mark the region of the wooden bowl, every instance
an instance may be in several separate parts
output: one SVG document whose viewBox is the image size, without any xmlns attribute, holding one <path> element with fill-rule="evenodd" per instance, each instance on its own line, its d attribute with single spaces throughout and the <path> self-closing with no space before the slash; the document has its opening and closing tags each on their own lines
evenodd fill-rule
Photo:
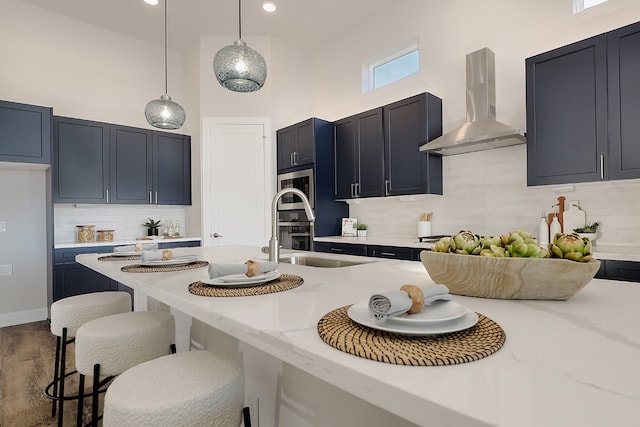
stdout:
<svg viewBox="0 0 640 427">
<path fill-rule="evenodd" d="M 487 298 L 510 299 L 568 300 L 592 280 L 600 266 L 600 261 L 595 259 L 588 262 L 577 262 L 568 260 L 549 258 L 498 258 L 427 251 L 422 251 L 420 255 L 421 260 L 432 280 L 438 284 L 445 284 L 452 294 Z"/>
</svg>

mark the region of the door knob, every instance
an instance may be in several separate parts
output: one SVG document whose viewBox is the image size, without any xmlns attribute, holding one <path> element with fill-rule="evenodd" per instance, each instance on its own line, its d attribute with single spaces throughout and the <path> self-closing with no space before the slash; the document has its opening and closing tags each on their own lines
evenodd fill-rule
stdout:
<svg viewBox="0 0 640 427">
<path fill-rule="evenodd" d="M 216 238 L 223 237 L 222 235 L 216 232 L 217 233 L 214 233 L 210 236 Z"/>
</svg>

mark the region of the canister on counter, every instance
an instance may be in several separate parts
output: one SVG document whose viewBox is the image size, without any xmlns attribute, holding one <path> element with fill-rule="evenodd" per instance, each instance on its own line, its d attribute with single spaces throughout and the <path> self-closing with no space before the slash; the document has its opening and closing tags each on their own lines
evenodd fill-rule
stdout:
<svg viewBox="0 0 640 427">
<path fill-rule="evenodd" d="M 113 241 L 114 239 L 114 230 L 97 230 L 97 240 L 100 241 Z"/>
<path fill-rule="evenodd" d="M 77 242 L 93 242 L 95 239 L 95 225 L 77 225 Z"/>
</svg>

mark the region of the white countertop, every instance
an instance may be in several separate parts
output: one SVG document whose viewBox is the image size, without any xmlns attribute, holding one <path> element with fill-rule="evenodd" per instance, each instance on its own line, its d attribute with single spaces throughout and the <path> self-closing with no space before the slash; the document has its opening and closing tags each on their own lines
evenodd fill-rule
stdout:
<svg viewBox="0 0 640 427">
<path fill-rule="evenodd" d="M 53 245 L 55 249 L 68 248 L 90 247 L 97 246 L 113 246 L 126 245 L 138 243 L 151 243 L 155 242 L 160 243 L 183 242 L 190 241 L 201 241 L 201 237 L 192 237 L 170 238 L 159 237 L 151 239 L 143 238 L 125 240 L 103 241 L 81 242 L 57 242 Z"/>
<path fill-rule="evenodd" d="M 124 273 L 119 269 L 130 262 L 97 261 L 98 254 L 77 255 L 78 262 L 148 295 L 369 402 L 419 425 L 440 426 L 516 426 L 520 427 L 585 426 L 636 426 L 640 417 L 640 312 L 640 284 L 595 279 L 569 301 L 532 301 L 500 300 L 454 296 L 454 300 L 496 321 L 506 332 L 506 343 L 496 353 L 480 360 L 453 366 L 427 367 L 400 366 L 372 361 L 344 353 L 324 343 L 317 333 L 317 321 L 329 311 L 366 299 L 374 292 L 396 289 L 407 283 L 422 285 L 433 283 L 419 262 L 361 258 L 370 263 L 341 268 L 318 268 L 280 263 L 279 271 L 302 276 L 305 282 L 302 286 L 289 291 L 259 296 L 228 298 L 200 297 L 188 293 L 188 284 L 208 275 L 207 269 L 168 273 Z M 216 248 L 180 248 L 174 252 L 198 253 L 200 258 L 212 262 L 242 262 L 266 257 L 257 247 L 228 246 Z M 320 257 L 359 258 L 317 253 Z"/>
<path fill-rule="evenodd" d="M 433 247 L 434 242 L 419 242 L 417 237 L 413 239 L 407 238 L 385 238 L 355 237 L 328 236 L 324 237 L 315 237 L 313 241 L 320 242 L 326 242 L 375 245 L 420 248 L 429 249 Z M 633 261 L 640 262 L 640 246 L 633 245 L 611 244 L 600 244 L 596 241 L 592 246 L 592 253 L 595 258 L 603 260 L 610 260 Z"/>
</svg>

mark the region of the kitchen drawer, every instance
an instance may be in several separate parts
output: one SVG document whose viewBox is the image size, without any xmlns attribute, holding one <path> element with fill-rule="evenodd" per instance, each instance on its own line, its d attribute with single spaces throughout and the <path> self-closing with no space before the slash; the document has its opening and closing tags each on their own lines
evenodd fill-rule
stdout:
<svg viewBox="0 0 640 427">
<path fill-rule="evenodd" d="M 114 246 L 89 246 L 85 247 L 68 248 L 54 249 L 54 265 L 66 264 L 71 263 L 75 263 L 75 259 L 77 254 L 98 253 L 107 253 L 113 251 Z"/>
<path fill-rule="evenodd" d="M 640 262 L 611 260 L 603 260 L 601 261 L 604 266 L 604 274 L 602 265 L 596 277 L 613 280 L 636 282 L 640 282 Z"/>
<path fill-rule="evenodd" d="M 371 257 L 386 258 L 392 259 L 407 260 L 412 260 L 412 248 L 406 247 L 385 246 L 371 245 L 367 245 L 367 255 Z"/>
<path fill-rule="evenodd" d="M 314 242 L 314 250 L 318 252 L 335 253 L 351 255 L 367 256 L 367 249 L 366 245 L 362 244 L 336 243 L 332 242 Z"/>
<path fill-rule="evenodd" d="M 165 242 L 159 243 L 159 249 L 169 249 L 173 248 L 190 247 L 200 247 L 202 243 L 198 240 L 196 241 L 192 241 L 170 242 Z"/>
</svg>

